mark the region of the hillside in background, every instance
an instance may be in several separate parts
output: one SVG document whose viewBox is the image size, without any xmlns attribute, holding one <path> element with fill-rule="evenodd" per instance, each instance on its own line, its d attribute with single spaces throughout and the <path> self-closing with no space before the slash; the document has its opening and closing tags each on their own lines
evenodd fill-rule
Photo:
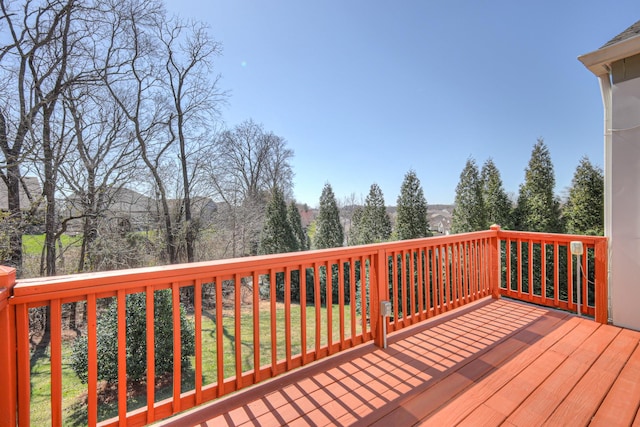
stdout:
<svg viewBox="0 0 640 427">
<path fill-rule="evenodd" d="M 430 229 L 434 235 L 445 235 L 449 233 L 451 226 L 451 221 L 454 205 L 435 204 L 437 205 L 428 205 L 428 217 Z M 314 221 L 318 213 L 318 209 L 311 208 L 305 205 L 299 205 L 303 227 L 306 228 Z M 348 233 L 351 221 L 351 216 L 355 206 L 351 205 L 340 208 L 342 222 L 345 232 Z M 388 206 L 387 211 L 392 221 L 392 224 L 395 224 L 396 216 L 396 206 Z"/>
</svg>

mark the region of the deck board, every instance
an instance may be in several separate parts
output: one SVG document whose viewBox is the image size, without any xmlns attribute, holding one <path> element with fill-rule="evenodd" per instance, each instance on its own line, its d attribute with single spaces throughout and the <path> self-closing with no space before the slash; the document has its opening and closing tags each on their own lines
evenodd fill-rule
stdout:
<svg viewBox="0 0 640 427">
<path fill-rule="evenodd" d="M 430 419 L 431 423 L 435 425 L 454 425 L 462 420 L 511 382 L 511 388 L 503 391 L 501 399 L 509 399 L 518 390 L 514 388 L 522 388 L 520 384 L 512 380 L 519 374 L 531 366 L 534 361 L 563 337 L 569 335 L 578 325 L 579 320 L 575 318 L 565 321 L 566 316 L 555 318 L 543 318 L 537 325 L 537 333 L 544 334 L 545 330 L 541 329 L 542 325 L 552 328 L 562 322 L 556 329 L 552 330 L 540 340 L 534 343 L 517 357 L 497 369 L 493 374 L 474 385 L 464 396 L 451 401 L 446 407 L 441 410 Z M 535 366 L 530 371 L 535 374 Z"/>
<path fill-rule="evenodd" d="M 597 426 L 609 426 L 618 422 L 623 425 L 630 425 L 638 413 L 640 402 L 640 347 L 636 341 L 636 346 L 632 354 L 629 358 L 626 364 L 622 369 L 608 393 L 599 407 L 592 421 L 592 425 Z"/>
<path fill-rule="evenodd" d="M 593 417 L 593 426 L 640 423 L 640 333 L 597 323 L 562 312 L 503 299 L 489 300 L 459 310 L 455 313 L 435 318 L 389 336 L 389 349 L 380 349 L 368 344 L 311 364 L 295 371 L 159 423 L 163 426 L 233 426 L 288 425 L 294 426 L 365 425 L 527 425 L 547 423 L 551 425 L 586 425 Z"/>
<path fill-rule="evenodd" d="M 581 322 L 578 318 L 571 318 L 569 324 L 579 322 L 570 332 L 565 334 L 550 347 L 540 352 L 535 359 L 529 360 L 526 355 L 518 360 L 518 366 L 525 361 L 530 362 L 521 370 L 516 369 L 515 365 L 506 365 L 502 373 L 498 373 L 511 379 L 505 385 L 486 399 L 484 405 L 492 409 L 506 419 L 522 405 L 526 400 L 567 358 L 582 343 L 596 330 L 598 324 Z M 473 411 L 466 417 L 472 420 L 479 416 Z M 461 398 L 466 400 L 466 395 Z"/>
<path fill-rule="evenodd" d="M 591 335 L 558 366 L 549 377 L 537 387 L 506 420 L 516 425 L 542 425 L 588 370 L 598 357 L 611 342 L 619 332 L 618 328 L 600 327 Z"/>
<path fill-rule="evenodd" d="M 587 372 L 546 422 L 546 425 L 587 425 L 619 374 L 622 369 L 637 346 L 639 336 L 637 332 L 622 330 L 598 358 L 591 369 Z"/>
</svg>

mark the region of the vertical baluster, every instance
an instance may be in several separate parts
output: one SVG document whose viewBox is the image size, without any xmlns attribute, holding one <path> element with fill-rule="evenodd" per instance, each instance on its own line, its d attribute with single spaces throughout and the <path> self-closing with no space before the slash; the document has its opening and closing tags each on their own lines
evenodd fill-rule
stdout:
<svg viewBox="0 0 640 427">
<path fill-rule="evenodd" d="M 87 314 L 87 347 L 88 351 L 87 396 L 88 394 L 87 405 L 88 425 L 92 426 L 96 425 L 98 421 L 97 412 L 97 372 L 98 368 L 97 355 L 97 306 L 95 294 L 88 294 L 86 306 Z"/>
<path fill-rule="evenodd" d="M 61 318 L 61 302 L 58 298 L 50 301 L 50 355 L 51 377 L 51 420 L 53 426 L 57 426 L 62 425 L 62 370 L 61 339 L 62 341 L 61 332 L 62 327 Z"/>
<path fill-rule="evenodd" d="M 523 284 L 522 271 L 523 262 L 522 257 L 522 241 L 519 237 L 517 240 L 517 295 L 518 299 L 522 299 L 522 288 Z"/>
<path fill-rule="evenodd" d="M 371 284 L 367 283 L 366 266 L 366 260 L 364 256 L 360 256 L 360 272 L 361 294 L 361 303 L 360 307 L 362 316 L 361 317 L 362 325 L 362 329 L 363 335 L 367 335 L 367 316 L 370 316 L 370 313 L 367 309 L 367 288 L 370 289 Z M 369 270 L 371 267 L 371 260 L 369 264 Z M 369 295 L 372 292 L 369 290 Z"/>
<path fill-rule="evenodd" d="M 155 420 L 155 298 L 155 288 L 151 286 L 146 289 L 145 301 L 146 303 L 146 341 L 147 385 L 147 421 L 151 422 Z"/>
<path fill-rule="evenodd" d="M 338 260 L 338 298 L 339 320 L 339 348 L 341 351 L 344 347 L 345 333 L 345 304 L 344 286 L 345 288 L 344 279 L 344 264 L 343 260 Z"/>
<path fill-rule="evenodd" d="M 453 297 L 454 307 L 460 306 L 464 304 L 462 298 L 460 287 L 458 271 L 458 244 L 453 242 L 450 246 L 451 268 L 451 272 L 452 278 L 451 278 L 453 293 Z"/>
<path fill-rule="evenodd" d="M 29 315 L 29 311 L 26 304 L 20 304 L 16 306 L 17 350 L 17 358 L 18 370 L 17 374 L 18 384 L 18 419 L 21 426 L 30 426 L 30 394 L 31 390 L 30 371 Z"/>
<path fill-rule="evenodd" d="M 531 301 L 533 300 L 534 290 L 534 279 L 533 275 L 534 263 L 534 253 L 533 248 L 534 244 L 533 240 L 528 240 L 528 296 L 528 300 Z"/>
<path fill-rule="evenodd" d="M 125 290 L 121 289 L 117 291 L 117 319 L 118 348 L 117 352 L 118 356 L 118 415 L 121 423 L 126 426 L 127 401 L 126 350 L 126 295 Z"/>
<path fill-rule="evenodd" d="M 260 350 L 260 311 L 259 288 L 259 279 L 258 275 L 254 270 L 252 277 L 252 287 L 253 295 L 252 293 L 253 303 L 253 336 L 254 358 L 254 383 L 260 382 L 260 369 L 261 365 Z"/>
<path fill-rule="evenodd" d="M 437 245 L 437 270 L 439 294 L 441 312 L 447 311 L 446 302 L 445 287 L 443 273 L 443 249 L 442 245 Z"/>
<path fill-rule="evenodd" d="M 307 335 L 306 300 L 307 296 L 306 291 L 306 268 L 303 264 L 299 266 L 299 287 L 300 309 L 300 316 L 301 322 L 300 326 L 301 330 L 301 361 L 302 365 L 306 364 L 307 360 Z"/>
<path fill-rule="evenodd" d="M 542 304 L 546 306 L 546 283 L 547 279 L 546 268 L 546 241 L 542 240 L 541 243 L 541 290 Z"/>
<path fill-rule="evenodd" d="M 269 273 L 270 281 L 270 306 L 271 346 L 271 376 L 275 376 L 277 371 L 276 369 L 277 363 L 277 340 L 276 331 L 277 327 L 276 322 L 276 275 L 273 269 L 270 269 Z"/>
<path fill-rule="evenodd" d="M 505 287 L 510 294 L 512 290 L 512 279 L 511 268 L 512 246 L 512 242 L 510 238 L 506 239 L 505 248 L 506 270 L 506 280 Z"/>
<path fill-rule="evenodd" d="M 222 277 L 215 277 L 215 295 L 216 293 L 215 301 L 216 305 L 215 308 L 216 312 L 215 314 L 216 336 L 216 357 L 217 377 L 218 397 L 225 395 L 224 386 L 224 359 L 223 336 L 223 313 L 222 290 Z"/>
<path fill-rule="evenodd" d="M 236 383 L 236 389 L 240 389 L 242 386 L 242 374 L 243 370 L 242 363 L 242 352 L 241 329 L 242 316 L 241 309 L 241 288 L 242 284 L 241 282 L 242 278 L 238 274 L 234 274 L 233 278 L 234 286 L 234 327 L 235 335 L 234 339 L 235 359 Z"/>
<path fill-rule="evenodd" d="M 319 270 L 320 266 L 318 263 L 314 263 L 313 270 L 314 268 L 314 292 L 315 296 L 314 300 L 315 308 L 315 354 L 314 358 L 317 360 L 319 358 L 321 342 L 321 306 L 320 283 Z"/>
<path fill-rule="evenodd" d="M 291 344 L 291 270 L 289 266 L 286 266 L 284 273 L 284 289 L 285 311 L 285 322 L 284 326 L 285 338 L 285 345 L 286 367 L 287 371 L 291 369 L 291 359 L 292 355 Z"/>
<path fill-rule="evenodd" d="M 351 327 L 351 344 L 355 346 L 356 328 L 356 286 L 355 281 L 356 259 L 352 257 L 349 260 L 350 271 L 349 272 L 350 296 Z"/>
<path fill-rule="evenodd" d="M 203 399 L 202 396 L 202 280 L 196 278 L 194 285 L 194 306 L 195 334 L 195 393 L 196 405 L 201 404 Z"/>
<path fill-rule="evenodd" d="M 398 270 L 397 254 L 395 251 L 391 251 L 390 255 L 391 259 L 392 273 L 392 291 L 391 298 L 393 302 L 394 318 L 394 322 L 397 327 L 399 320 L 399 302 L 398 279 L 397 269 Z M 388 263 L 387 258 L 383 261 Z"/>
<path fill-rule="evenodd" d="M 554 261 L 553 266 L 554 272 L 553 270 L 554 278 L 554 304 L 557 305 L 559 304 L 559 289 L 560 285 L 559 280 L 559 243 L 556 241 L 554 241 Z"/>
<path fill-rule="evenodd" d="M 445 286 L 447 302 L 447 305 L 450 310 L 454 299 L 454 295 L 452 294 L 453 288 L 451 279 L 450 264 L 450 257 L 449 250 L 450 246 L 448 244 L 443 246 L 443 250 L 444 254 L 443 259 L 445 271 L 444 278 L 446 284 Z"/>
<path fill-rule="evenodd" d="M 332 306 L 333 302 L 332 293 L 332 268 L 333 264 L 329 261 L 326 261 L 325 265 L 326 269 L 326 291 L 327 305 L 326 309 L 327 311 L 327 340 L 328 354 L 332 354 L 332 329 L 333 325 L 332 320 Z"/>
<path fill-rule="evenodd" d="M 461 304 L 467 303 L 468 299 L 465 291 L 464 290 L 464 283 L 463 274 L 464 270 L 462 262 L 463 258 L 462 250 L 462 246 L 460 242 L 459 242 L 454 245 L 455 249 L 456 276 L 456 281 L 458 296 Z"/>
<path fill-rule="evenodd" d="M 408 278 L 409 290 L 410 308 L 409 312 L 412 319 L 412 324 L 415 320 L 416 310 L 416 291 L 415 264 L 416 254 L 420 252 L 413 249 L 410 249 L 408 253 L 409 270 L 408 272 L 409 276 Z"/>
<path fill-rule="evenodd" d="M 176 282 L 171 285 L 172 299 L 172 312 L 173 334 L 173 410 L 175 414 L 181 410 L 181 403 L 180 399 L 181 393 L 181 339 L 180 316 L 180 289 L 177 282 Z"/>
</svg>

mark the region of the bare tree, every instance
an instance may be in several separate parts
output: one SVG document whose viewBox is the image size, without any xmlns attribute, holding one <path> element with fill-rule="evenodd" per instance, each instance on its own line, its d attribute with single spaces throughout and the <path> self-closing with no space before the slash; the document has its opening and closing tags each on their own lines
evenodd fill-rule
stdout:
<svg viewBox="0 0 640 427">
<path fill-rule="evenodd" d="M 168 127 L 173 139 L 177 139 L 179 167 L 182 183 L 182 200 L 177 221 L 183 225 L 187 261 L 192 263 L 195 259 L 194 248 L 198 230 L 192 214 L 192 194 L 195 180 L 202 164 L 201 145 L 210 133 L 215 119 L 219 114 L 218 105 L 226 95 L 218 89 L 218 76 L 212 80 L 208 79 L 212 68 L 212 59 L 221 53 L 221 45 L 210 38 L 206 28 L 202 23 L 194 22 L 184 23 L 178 19 L 160 23 L 160 39 L 166 56 L 165 65 L 168 89 L 173 110 Z"/>
<path fill-rule="evenodd" d="M 111 44 L 108 48 L 103 75 L 104 82 L 113 98 L 124 113 L 132 129 L 132 134 L 143 162 L 152 176 L 160 207 L 166 244 L 165 249 L 168 263 L 177 263 L 176 237 L 175 225 L 172 219 L 168 200 L 167 187 L 160 170 L 167 154 L 173 147 L 176 139 L 169 126 L 172 117 L 172 113 L 167 95 L 163 90 L 163 69 L 157 58 L 161 55 L 157 39 L 152 34 L 157 24 L 164 19 L 160 3 L 151 1 L 139 2 L 124 2 L 114 5 L 113 14 Z"/>
<path fill-rule="evenodd" d="M 72 117 L 74 130 L 73 143 L 75 150 L 71 150 L 59 171 L 63 177 L 69 194 L 67 201 L 67 215 L 64 221 L 81 220 L 82 242 L 77 267 L 78 271 L 92 270 L 95 266 L 94 246 L 99 232 L 99 220 L 105 217 L 113 198 L 123 186 L 132 182 L 138 157 L 123 112 L 99 86 L 87 84 L 66 92 L 64 104 Z"/>
<path fill-rule="evenodd" d="M 215 193 L 214 197 L 228 206 L 228 226 L 233 230 L 232 237 L 233 247 L 232 256 L 256 254 L 259 235 L 263 220 L 264 209 L 267 195 L 276 187 L 281 188 L 285 195 L 291 194 L 293 173 L 289 160 L 293 157 L 293 151 L 287 147 L 284 139 L 270 132 L 266 132 L 263 127 L 248 119 L 234 128 L 221 133 L 214 143 L 208 168 L 208 176 Z"/>
<path fill-rule="evenodd" d="M 33 145 L 43 149 L 44 157 L 52 159 L 55 155 L 52 119 L 60 96 L 67 82 L 67 62 L 73 45 L 70 41 L 71 15 L 75 5 L 75 0 L 59 1 L 52 0 L 39 2 L 29 1 L 22 3 L 0 0 L 0 24 L 6 29 L 7 41 L 0 49 L 0 79 L 10 82 L 5 87 L 5 102 L 0 113 L 0 143 L 4 164 L 0 171 L 0 175 L 7 188 L 10 219 L 13 225 L 10 237 L 10 257 L 6 263 L 15 267 L 20 275 L 22 267 L 22 240 L 23 226 L 20 197 L 21 165 L 24 160 L 30 137 L 34 136 L 36 122 L 39 114 L 41 130 L 38 137 L 42 145 Z M 47 199 L 46 221 L 55 224 L 55 189 L 51 180 L 45 182 L 44 194 Z M 47 264 L 51 257 L 55 262 L 54 231 L 47 233 L 46 244 Z M 46 177 L 55 173 L 45 163 L 43 172 Z M 55 267 L 47 266 L 47 273 L 55 273 Z"/>
<path fill-rule="evenodd" d="M 347 246 L 351 245 L 351 235 L 350 231 L 352 227 L 354 214 L 356 208 L 364 205 L 362 195 L 358 198 L 355 193 L 352 192 L 350 195 L 344 197 L 339 207 L 340 211 L 341 222 L 345 233 L 346 244 Z"/>
</svg>

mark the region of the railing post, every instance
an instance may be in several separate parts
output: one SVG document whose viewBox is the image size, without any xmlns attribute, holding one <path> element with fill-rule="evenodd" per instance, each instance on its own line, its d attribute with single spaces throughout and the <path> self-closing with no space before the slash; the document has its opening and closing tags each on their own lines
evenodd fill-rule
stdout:
<svg viewBox="0 0 640 427">
<path fill-rule="evenodd" d="M 604 324 L 608 324 L 608 250 L 607 248 L 608 244 L 607 239 L 599 239 L 595 245 L 595 321 Z"/>
<path fill-rule="evenodd" d="M 4 266 L 0 266 L 0 338 L 0 380 L 0 384 L 7 393 L 1 393 L 5 396 L 0 399 L 0 427 L 16 427 L 17 397 L 16 358 L 16 336 L 15 313 L 14 306 L 9 304 L 9 299 L 12 295 L 16 277 L 16 272 L 14 268 Z"/>
<path fill-rule="evenodd" d="M 380 310 L 380 301 L 384 300 L 388 292 L 385 272 L 388 264 L 386 252 L 384 249 L 380 249 L 372 259 L 373 261 L 370 273 L 370 301 L 369 306 L 371 317 L 371 327 L 375 345 L 382 347 L 384 346 L 383 327 L 382 322 L 388 322 L 388 317 L 382 318 Z"/>
<path fill-rule="evenodd" d="M 500 299 L 500 264 L 501 260 L 499 232 L 501 228 L 499 225 L 493 224 L 490 228 L 494 233 L 491 238 L 490 249 L 491 253 L 490 258 L 490 292 L 493 299 Z"/>
</svg>

